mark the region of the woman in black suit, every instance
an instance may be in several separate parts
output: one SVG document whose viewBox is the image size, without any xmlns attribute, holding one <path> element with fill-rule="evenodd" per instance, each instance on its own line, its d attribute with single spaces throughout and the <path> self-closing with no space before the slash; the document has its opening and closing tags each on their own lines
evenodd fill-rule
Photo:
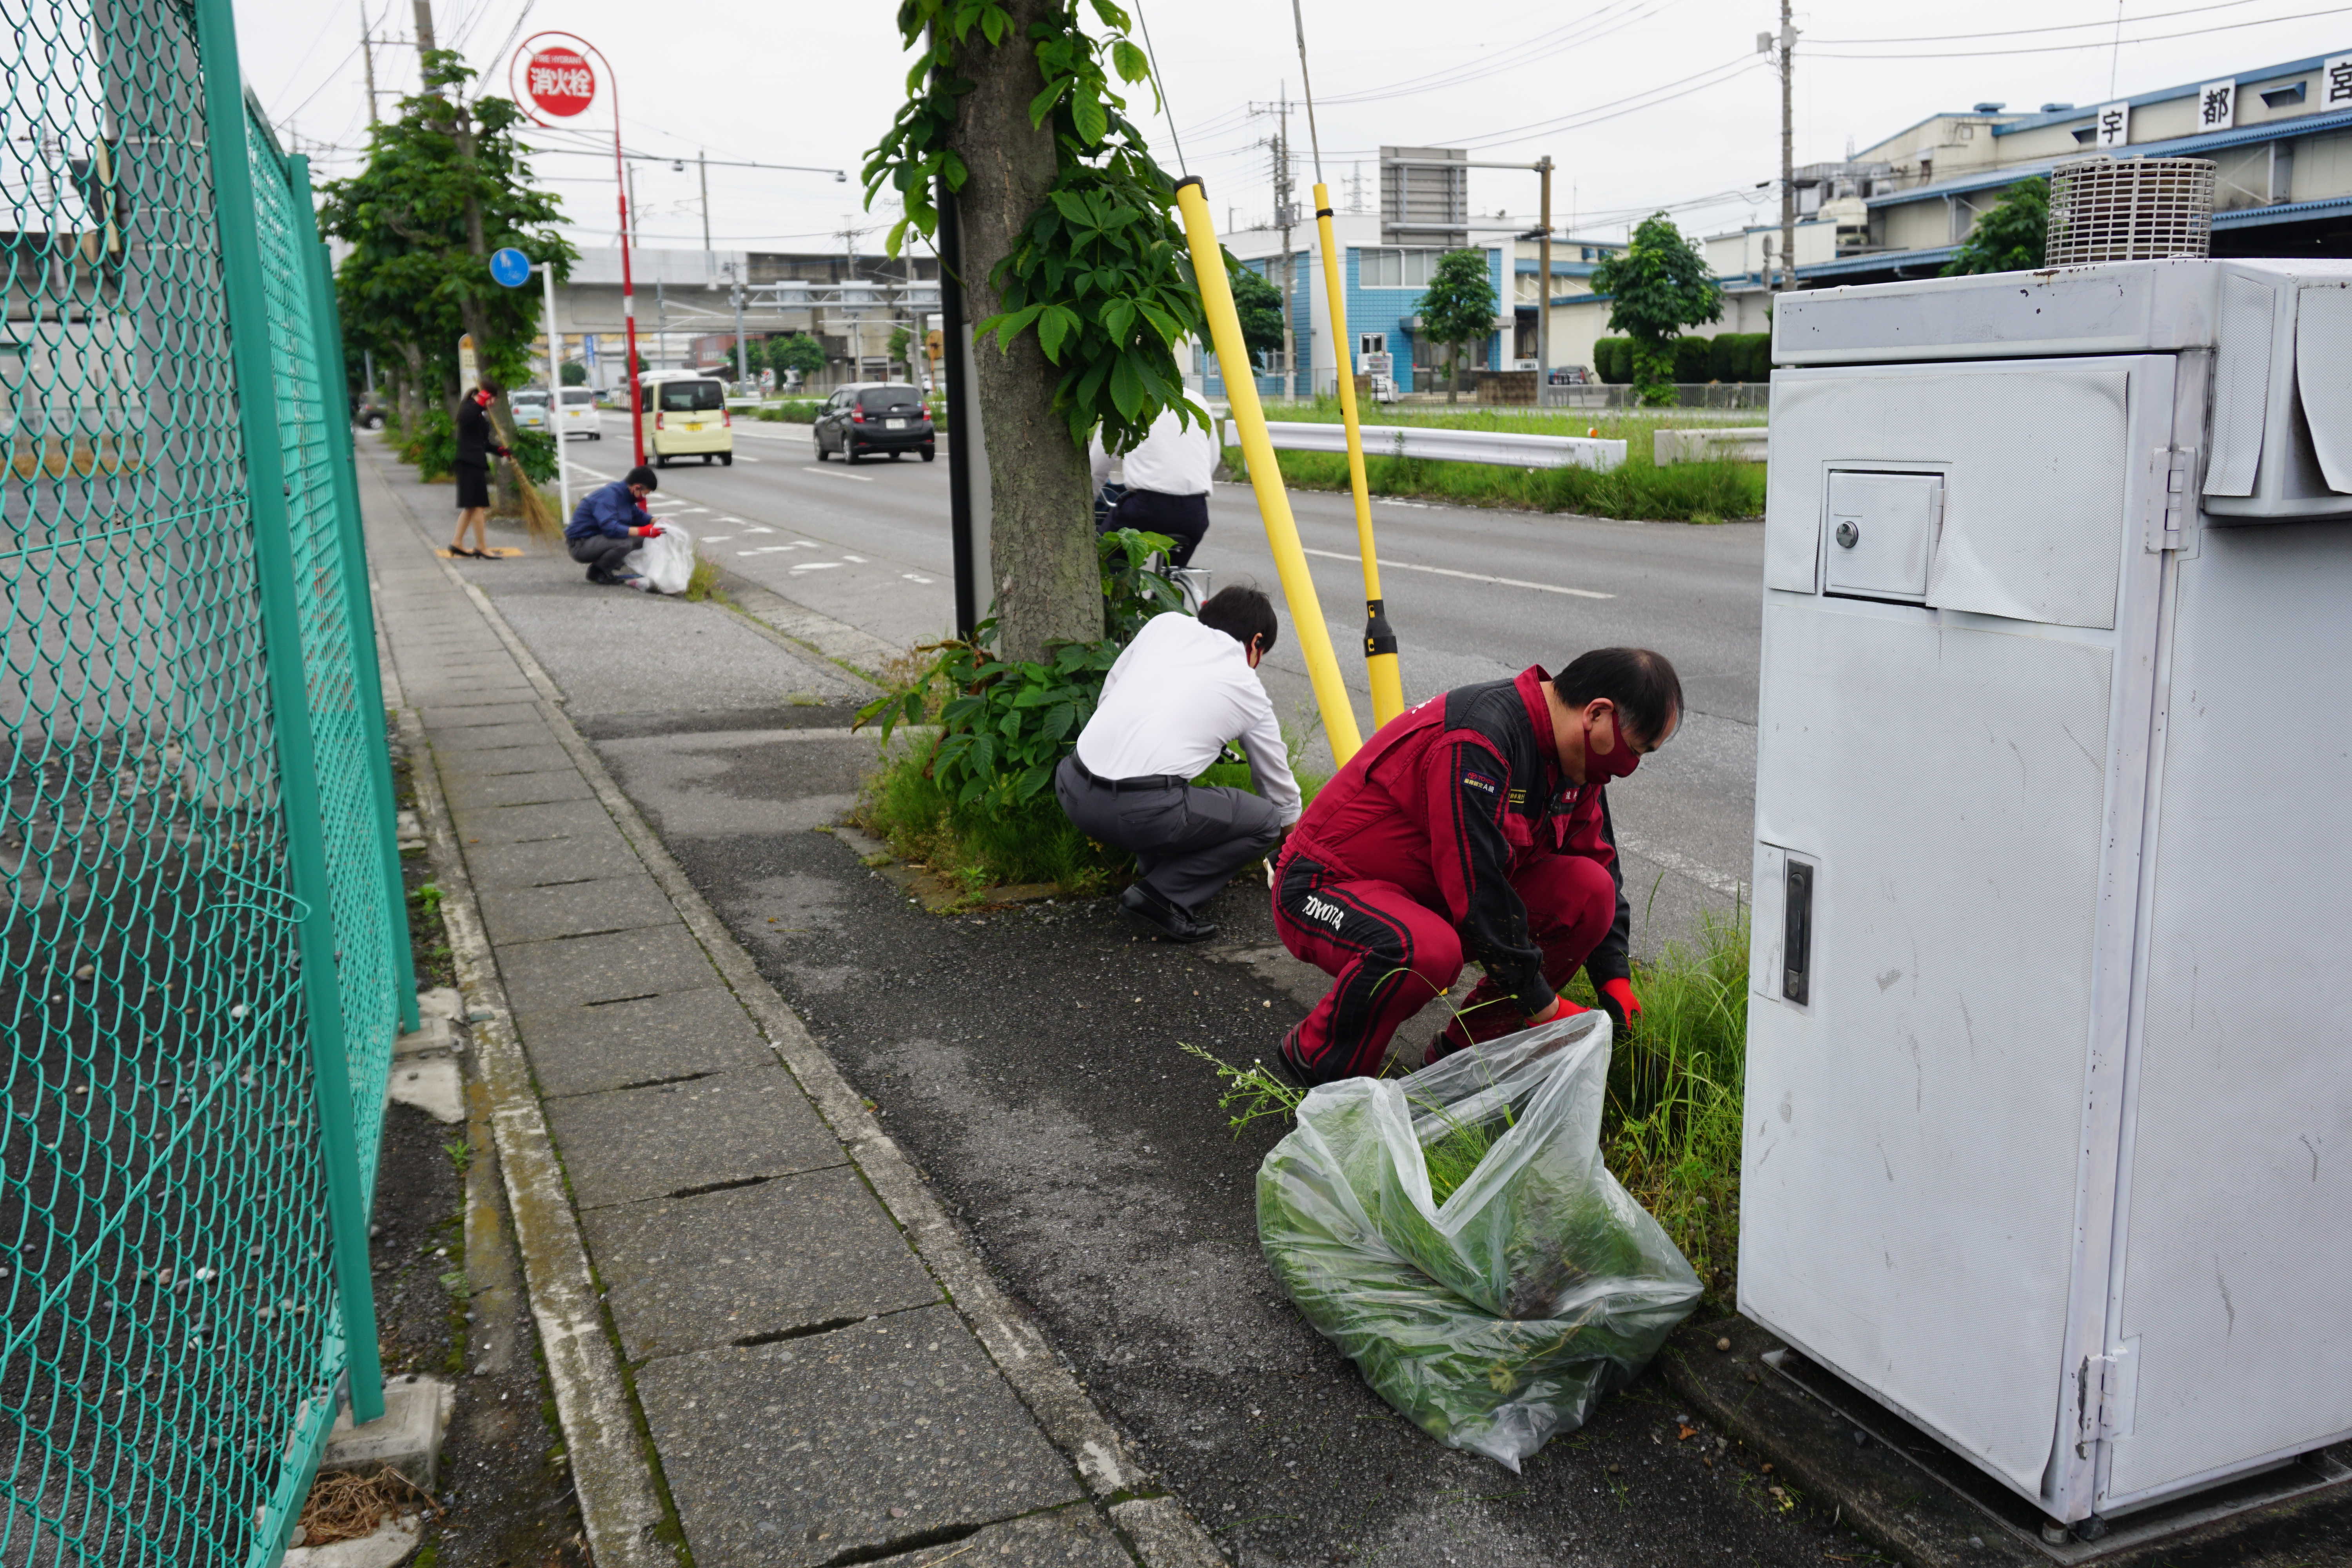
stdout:
<svg viewBox="0 0 2352 1568">
<path fill-rule="evenodd" d="M 510 456 L 509 448 L 497 443 L 487 410 L 501 389 L 487 380 L 461 400 L 456 421 L 457 451 L 453 466 L 459 515 L 456 537 L 450 547 L 451 556 L 495 560 L 487 549 L 486 521 L 490 505 L 488 462 L 492 452 L 502 458 Z M 469 551 L 465 543 L 470 526 L 476 545 Z"/>
</svg>

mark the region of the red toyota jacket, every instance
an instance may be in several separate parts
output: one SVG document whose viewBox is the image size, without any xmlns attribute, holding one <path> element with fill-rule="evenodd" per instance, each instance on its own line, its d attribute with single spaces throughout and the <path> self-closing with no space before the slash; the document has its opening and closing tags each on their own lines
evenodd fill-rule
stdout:
<svg viewBox="0 0 2352 1568">
<path fill-rule="evenodd" d="M 1508 879 L 1541 854 L 1576 854 L 1607 867 L 1618 889 L 1615 923 L 1585 965 L 1595 985 L 1629 976 L 1630 914 L 1602 784 L 1571 785 L 1561 775 L 1543 685 L 1549 676 L 1538 665 L 1507 680 L 1465 687 L 1431 699 L 1382 727 L 1321 791 L 1294 829 L 1286 854 L 1304 854 L 1346 876 L 1394 883 L 1427 908 L 1444 910 L 1464 937 L 1465 948 L 1531 1016 L 1549 1005 L 1554 994 L 1542 974 L 1542 955 L 1529 935 L 1526 909 Z"/>
</svg>

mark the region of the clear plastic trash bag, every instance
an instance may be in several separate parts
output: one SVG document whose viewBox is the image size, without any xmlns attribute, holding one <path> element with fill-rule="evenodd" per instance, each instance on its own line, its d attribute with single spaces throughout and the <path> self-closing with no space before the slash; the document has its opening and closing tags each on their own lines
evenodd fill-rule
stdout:
<svg viewBox="0 0 2352 1568">
<path fill-rule="evenodd" d="M 645 577 L 656 592 L 672 595 L 684 593 L 689 584 L 696 561 L 691 535 L 673 522 L 664 522 L 662 534 L 644 541 L 639 548 L 624 558 L 623 570 Z"/>
<path fill-rule="evenodd" d="M 1265 1256 L 1303 1316 L 1358 1364 L 1372 1388 L 1444 1445 L 1482 1454 L 1515 1471 L 1555 1433 L 1580 1426 L 1601 1396 L 1633 1377 L 1701 1298 L 1701 1285 L 1679 1249 L 1605 1168 L 1598 1150 L 1612 1042 L 1607 1016 L 1590 1011 L 1462 1051 L 1402 1079 L 1350 1079 L 1314 1089 L 1297 1110 L 1297 1126 L 1264 1160 L 1257 1181 L 1259 1234 Z M 1425 1145 L 1460 1137 L 1466 1127 L 1496 1135 L 1484 1158 L 1443 1205 L 1433 1203 Z"/>
</svg>

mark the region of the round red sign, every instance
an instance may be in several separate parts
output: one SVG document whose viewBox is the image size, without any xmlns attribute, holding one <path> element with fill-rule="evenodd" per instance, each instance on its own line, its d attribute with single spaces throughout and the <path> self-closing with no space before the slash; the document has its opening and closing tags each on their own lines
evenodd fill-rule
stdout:
<svg viewBox="0 0 2352 1568">
<path fill-rule="evenodd" d="M 556 117 L 572 117 L 585 111 L 593 103 L 597 87 L 591 63 L 578 50 L 558 47 L 539 50 L 530 56 L 525 67 L 524 89 L 541 112 Z"/>
</svg>

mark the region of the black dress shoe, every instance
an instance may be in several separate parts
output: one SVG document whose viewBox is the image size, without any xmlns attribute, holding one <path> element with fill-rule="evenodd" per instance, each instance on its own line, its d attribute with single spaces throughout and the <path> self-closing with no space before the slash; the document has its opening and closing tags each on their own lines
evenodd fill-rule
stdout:
<svg viewBox="0 0 2352 1568">
<path fill-rule="evenodd" d="M 1197 920 L 1190 913 L 1155 893 L 1139 882 L 1129 886 L 1121 895 L 1121 907 L 1128 916 L 1155 936 L 1180 943 L 1197 942 L 1213 938 L 1219 930 L 1215 924 Z"/>
</svg>

